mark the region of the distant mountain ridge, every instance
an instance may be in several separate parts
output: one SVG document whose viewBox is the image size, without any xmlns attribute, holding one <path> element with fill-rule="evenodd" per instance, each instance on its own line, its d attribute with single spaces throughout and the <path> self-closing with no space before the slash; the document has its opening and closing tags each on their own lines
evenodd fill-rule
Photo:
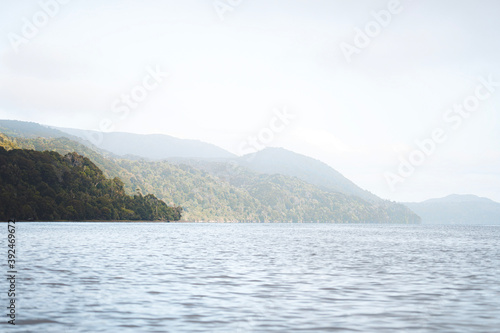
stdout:
<svg viewBox="0 0 500 333">
<path fill-rule="evenodd" d="M 50 138 L 67 137 L 77 139 L 77 137 L 68 134 L 57 129 L 42 125 L 37 123 L 14 120 L 0 120 L 0 132 L 8 136 L 13 137 L 35 138 L 38 137 Z"/>
<path fill-rule="evenodd" d="M 235 155 L 217 146 L 197 140 L 181 139 L 166 135 L 160 134 L 150 134 L 146 135 L 129 133 L 115 132 L 106 133 L 76 129 L 64 128 L 42 125 L 37 123 L 12 120 L 0 120 L 0 132 L 12 137 L 37 138 L 35 137 L 54 138 L 65 137 L 83 144 L 94 149 L 97 148 L 119 156 L 125 156 L 132 159 L 143 158 L 153 160 L 161 160 L 172 157 L 197 158 L 206 158 L 210 159 L 227 158 L 234 158 Z"/>
<path fill-rule="evenodd" d="M 476 195 L 468 194 L 463 195 L 459 194 L 452 194 L 445 197 L 429 199 L 422 202 L 423 203 L 456 203 L 467 202 L 465 203 L 472 202 L 480 202 L 487 203 L 485 202 L 494 203 L 496 202 L 492 200 L 491 199 L 477 196 Z"/>
<path fill-rule="evenodd" d="M 258 152 L 241 157 L 236 161 L 241 165 L 259 173 L 274 174 L 279 174 L 296 177 L 329 192 L 334 192 L 357 196 L 365 200 L 372 202 L 381 202 L 382 199 L 358 186 L 331 167 L 321 161 L 280 148 L 266 148 Z"/>
<path fill-rule="evenodd" d="M 496 224 L 500 225 L 500 203 L 494 201 L 487 198 L 484 198 L 473 195 L 460 195 L 454 194 L 443 198 L 431 199 L 418 203 L 403 203 L 422 218 L 422 223 L 435 224 L 465 224 L 469 225 L 480 224 Z"/>
<path fill-rule="evenodd" d="M 185 139 L 181 139 L 162 134 L 138 134 L 119 132 L 112 132 L 106 133 L 100 132 L 66 128 L 54 128 L 60 131 L 82 139 L 87 140 L 101 148 L 120 156 L 132 155 L 152 160 L 161 160 L 173 157 L 204 158 L 230 158 L 235 157 L 235 155 L 215 145 L 196 140 Z M 92 142 L 92 138 L 98 138 L 100 142 Z"/>
</svg>

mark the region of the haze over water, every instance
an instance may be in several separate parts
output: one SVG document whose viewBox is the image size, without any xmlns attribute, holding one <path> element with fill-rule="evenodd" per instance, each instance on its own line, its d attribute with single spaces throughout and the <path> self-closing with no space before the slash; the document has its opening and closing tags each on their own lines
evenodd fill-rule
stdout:
<svg viewBox="0 0 500 333">
<path fill-rule="evenodd" d="M 385 332 L 495 332 L 500 326 L 500 242 L 500 226 L 470 226 L 290 224 L 93 223 L 25 223 L 18 225 L 19 326 L 15 328 L 16 332 L 306 332 L 314 331 Z"/>
</svg>

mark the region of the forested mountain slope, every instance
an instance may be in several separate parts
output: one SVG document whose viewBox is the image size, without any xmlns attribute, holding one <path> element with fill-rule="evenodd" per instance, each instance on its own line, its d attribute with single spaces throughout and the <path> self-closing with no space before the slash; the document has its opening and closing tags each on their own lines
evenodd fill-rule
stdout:
<svg viewBox="0 0 500 333">
<path fill-rule="evenodd" d="M 0 219 L 4 221 L 8 219 L 44 221 L 63 220 L 75 220 L 79 221 L 92 220 L 180 220 L 181 207 L 169 207 L 162 201 L 150 194 L 143 196 L 139 194 L 132 196 L 126 194 L 122 182 L 119 178 L 107 179 L 99 168 L 87 158 L 75 153 L 69 153 L 63 156 L 56 152 L 50 151 L 41 152 L 32 150 L 16 149 L 7 150 L 0 146 Z"/>
<path fill-rule="evenodd" d="M 182 206 L 184 210 L 183 219 L 195 221 L 240 221 L 309 222 L 313 221 L 334 222 L 419 223 L 419 218 L 406 207 L 388 202 L 374 203 L 368 202 L 358 197 L 326 191 L 295 177 L 280 175 L 261 174 L 230 162 L 210 162 L 203 161 L 204 167 L 183 163 L 174 164 L 166 161 L 155 162 L 114 158 L 98 149 L 93 149 L 66 138 L 19 138 L 15 140 L 20 147 L 41 150 L 53 150 L 63 153 L 74 151 L 90 158 L 110 177 L 121 177 L 128 193 L 151 193 L 171 205 Z M 207 170 L 215 168 L 220 171 Z"/>
</svg>

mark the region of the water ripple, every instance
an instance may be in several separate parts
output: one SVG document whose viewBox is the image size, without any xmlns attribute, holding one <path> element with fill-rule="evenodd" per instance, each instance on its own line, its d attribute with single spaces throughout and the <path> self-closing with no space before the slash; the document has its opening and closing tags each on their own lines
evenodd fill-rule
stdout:
<svg viewBox="0 0 500 333">
<path fill-rule="evenodd" d="M 19 250 L 19 327 L 28 332 L 359 332 L 495 332 L 500 325 L 500 241 L 500 228 L 492 226 L 472 227 L 306 224 L 251 224 L 59 223 L 29 223 L 18 226 Z M 2 281 L 2 290 L 6 290 L 6 282 Z"/>
</svg>

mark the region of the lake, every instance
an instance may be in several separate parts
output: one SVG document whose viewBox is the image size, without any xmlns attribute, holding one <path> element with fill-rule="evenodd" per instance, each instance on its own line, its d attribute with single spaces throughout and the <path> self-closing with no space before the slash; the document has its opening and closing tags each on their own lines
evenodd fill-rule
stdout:
<svg viewBox="0 0 500 333">
<path fill-rule="evenodd" d="M 498 332 L 500 325 L 500 226 L 363 225 L 315 224 L 220 224 L 198 223 L 89 223 L 16 223 L 17 271 L 17 326 L 7 325 L 7 331 L 25 332 L 382 332 Z M 6 328 L 7 282 L 1 279 L 2 327 Z M 6 272 L 6 224 L 2 226 L 3 266 Z"/>
</svg>

